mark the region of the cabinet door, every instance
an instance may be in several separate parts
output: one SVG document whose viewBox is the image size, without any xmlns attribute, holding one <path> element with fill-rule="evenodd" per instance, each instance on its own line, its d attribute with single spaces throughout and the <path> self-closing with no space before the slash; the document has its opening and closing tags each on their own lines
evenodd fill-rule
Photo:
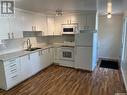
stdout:
<svg viewBox="0 0 127 95">
<path fill-rule="evenodd" d="M 12 59 L 4 62 L 5 73 L 6 81 L 7 89 L 6 87 L 7 90 L 14 86 L 20 82 L 20 59 L 18 58 L 14 59 Z"/>
<path fill-rule="evenodd" d="M 47 23 L 47 17 L 46 16 L 42 16 L 42 36 L 47 36 L 48 35 L 48 31 L 47 28 L 48 30 L 47 26 L 48 28 Z"/>
<path fill-rule="evenodd" d="M 25 55 L 25 56 L 20 57 L 21 63 L 21 74 L 20 81 L 22 81 L 28 78 L 32 75 L 32 70 L 31 67 L 32 69 L 30 62 L 29 58 L 30 60 L 29 55 Z"/>
<path fill-rule="evenodd" d="M 54 63 L 53 62 L 54 58 L 54 48 L 50 48 L 50 61 L 51 59 L 50 64 Z"/>
<path fill-rule="evenodd" d="M 87 28 L 86 25 L 86 15 L 84 14 L 80 15 L 77 16 L 77 21 L 79 25 L 79 30 L 83 30 Z"/>
<path fill-rule="evenodd" d="M 45 68 L 52 64 L 53 61 L 52 50 L 48 49 L 44 49 L 46 50 L 42 50 L 41 63 L 43 68 Z"/>
<path fill-rule="evenodd" d="M 47 20 L 48 31 L 48 35 L 54 35 L 55 27 L 54 29 L 55 25 L 55 21 L 54 20 L 55 18 L 51 16 L 49 17 L 48 15 Z"/>
<path fill-rule="evenodd" d="M 75 60 L 75 67 L 81 69 L 88 70 L 92 70 L 92 47 L 76 47 L 76 51 Z"/>
<path fill-rule="evenodd" d="M 96 21 L 95 23 L 96 18 L 96 14 L 95 13 L 93 14 L 87 14 L 87 22 L 86 20 L 87 24 L 87 29 L 92 30 L 96 29 L 95 28 Z"/>
<path fill-rule="evenodd" d="M 9 39 L 9 34 L 8 36 L 9 30 L 9 22 L 7 17 L 2 17 L 0 14 L 0 39 Z"/>
<path fill-rule="evenodd" d="M 52 62 L 56 63 L 60 63 L 60 48 L 54 48 L 54 61 Z"/>
<path fill-rule="evenodd" d="M 30 13 L 29 12 L 25 12 L 23 13 L 24 17 L 24 31 L 32 31 L 32 29 L 34 21 L 32 20 L 34 20 L 34 16 Z"/>
<path fill-rule="evenodd" d="M 39 52 L 35 52 L 35 53 L 30 54 L 30 61 L 32 68 L 32 75 L 33 75 L 40 71 L 41 70 L 40 66 L 41 68 L 40 63 L 40 59 Z"/>
<path fill-rule="evenodd" d="M 46 49 L 42 51 L 42 58 L 41 62 L 43 66 L 43 68 L 46 68 L 48 65 L 48 59 L 49 61 L 48 54 L 48 50 Z"/>
<path fill-rule="evenodd" d="M 62 33 L 62 18 L 58 16 L 59 17 L 55 17 L 55 31 L 54 35 L 61 35 Z"/>
<path fill-rule="evenodd" d="M 43 29 L 42 17 L 40 15 L 36 15 L 35 20 L 36 27 L 36 31 L 42 31 Z"/>
<path fill-rule="evenodd" d="M 15 38 L 23 38 L 23 34 L 24 24 L 24 18 L 22 12 L 16 10 L 15 13 L 15 15 L 11 17 L 9 17 L 9 31 L 12 39 Z"/>
</svg>

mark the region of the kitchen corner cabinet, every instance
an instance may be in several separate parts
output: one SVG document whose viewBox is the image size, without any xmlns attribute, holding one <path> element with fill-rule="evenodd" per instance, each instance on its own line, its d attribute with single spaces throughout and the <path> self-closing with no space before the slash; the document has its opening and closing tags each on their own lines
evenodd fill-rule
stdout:
<svg viewBox="0 0 127 95">
<path fill-rule="evenodd" d="M 32 13 L 30 12 L 23 12 L 24 14 L 24 27 L 23 31 L 36 31 L 34 32 L 38 31 L 42 31 L 42 35 L 39 36 L 47 36 L 48 35 L 47 32 L 47 20 L 45 15 Z"/>
<path fill-rule="evenodd" d="M 53 54 L 53 49 L 51 48 L 47 48 L 49 49 L 41 50 L 40 51 L 30 54 L 30 61 L 32 68 L 32 75 L 36 74 L 36 73 L 45 68 L 52 64 L 53 60 L 52 58 Z"/>
<path fill-rule="evenodd" d="M 41 67 L 43 69 L 47 67 L 52 64 L 53 60 L 53 48 L 48 48 L 50 49 L 41 50 L 40 52 L 42 53 L 40 53 Z"/>
<path fill-rule="evenodd" d="M 1 61 L 0 64 L 0 77 L 1 75 L 0 80 L 0 88 L 7 90 L 11 88 L 20 82 L 20 68 L 21 70 L 20 66 L 21 64 L 20 63 L 20 59 L 18 58 L 14 58 L 16 59 L 11 59 L 7 61 Z"/>
</svg>

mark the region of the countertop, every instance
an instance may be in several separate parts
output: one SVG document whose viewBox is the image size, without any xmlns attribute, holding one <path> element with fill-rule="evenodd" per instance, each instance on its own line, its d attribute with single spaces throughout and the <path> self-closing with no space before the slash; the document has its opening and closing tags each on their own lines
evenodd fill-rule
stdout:
<svg viewBox="0 0 127 95">
<path fill-rule="evenodd" d="M 66 44 L 60 43 L 56 43 L 54 44 L 44 45 L 40 47 L 38 47 L 42 49 L 38 49 L 33 51 L 28 51 L 22 50 L 14 52 L 8 53 L 7 53 L 0 55 L 0 61 L 4 61 L 15 58 L 23 56 L 29 54 L 42 50 L 55 47 L 61 47 L 63 45 L 68 45 Z M 75 46 L 73 44 L 71 45 L 71 44 L 67 46 Z"/>
</svg>

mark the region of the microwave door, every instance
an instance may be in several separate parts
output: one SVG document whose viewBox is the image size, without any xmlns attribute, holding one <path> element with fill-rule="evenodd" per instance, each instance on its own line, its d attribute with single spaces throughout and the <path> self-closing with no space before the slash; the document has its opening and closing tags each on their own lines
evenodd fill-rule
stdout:
<svg viewBox="0 0 127 95">
<path fill-rule="evenodd" d="M 65 28 L 64 27 L 63 32 L 73 32 L 73 28 Z"/>
<path fill-rule="evenodd" d="M 74 29 L 72 28 L 63 28 L 63 34 L 74 34 Z"/>
</svg>

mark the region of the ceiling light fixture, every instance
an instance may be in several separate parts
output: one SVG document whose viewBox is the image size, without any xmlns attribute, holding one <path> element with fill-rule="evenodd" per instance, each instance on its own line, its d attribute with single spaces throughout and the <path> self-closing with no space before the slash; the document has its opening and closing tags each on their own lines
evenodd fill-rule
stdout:
<svg viewBox="0 0 127 95">
<path fill-rule="evenodd" d="M 56 12 L 56 16 L 62 16 L 63 14 L 63 13 L 62 9 L 57 9 Z"/>
<path fill-rule="evenodd" d="M 112 17 L 112 13 L 111 15 L 112 11 L 112 4 L 111 0 L 108 0 L 107 5 L 107 18 L 111 18 Z"/>
<path fill-rule="evenodd" d="M 111 13 L 108 13 L 107 16 L 107 18 L 111 18 L 112 17 Z"/>
</svg>

